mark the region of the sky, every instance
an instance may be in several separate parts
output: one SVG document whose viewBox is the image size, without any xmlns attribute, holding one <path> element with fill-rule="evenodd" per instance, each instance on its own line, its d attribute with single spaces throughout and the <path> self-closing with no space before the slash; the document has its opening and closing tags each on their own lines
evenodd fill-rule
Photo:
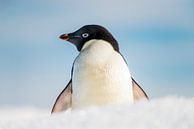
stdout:
<svg viewBox="0 0 194 129">
<path fill-rule="evenodd" d="M 98 24 L 107 28 L 114 36 L 117 40 L 119 44 L 121 52 L 127 61 L 130 70 L 132 75 L 148 94 L 151 99 L 167 96 L 175 96 L 194 97 L 194 30 L 194 4 L 193 0 L 140 0 L 136 1 L 128 0 L 105 0 L 85 0 L 81 1 L 61 0 L 8 0 L 0 0 L 0 106 L 11 105 L 21 106 L 24 105 L 31 105 L 41 107 L 51 108 L 57 96 L 66 85 L 70 78 L 70 73 L 73 61 L 78 54 L 76 48 L 70 44 L 59 39 L 58 36 L 64 33 L 72 32 L 87 24 Z"/>
</svg>

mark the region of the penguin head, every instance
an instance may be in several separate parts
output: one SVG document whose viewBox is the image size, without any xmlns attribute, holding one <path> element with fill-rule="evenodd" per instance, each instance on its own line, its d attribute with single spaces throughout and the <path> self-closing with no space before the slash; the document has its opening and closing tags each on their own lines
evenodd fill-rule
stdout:
<svg viewBox="0 0 194 129">
<path fill-rule="evenodd" d="M 81 51 L 82 48 L 87 41 L 95 39 L 98 40 L 104 40 L 111 44 L 114 49 L 119 52 L 119 47 L 117 42 L 109 31 L 103 27 L 98 25 L 86 25 L 82 27 L 76 31 L 71 33 L 65 34 L 63 34 L 59 37 L 60 39 L 68 41 L 75 45 L 78 51 Z"/>
</svg>

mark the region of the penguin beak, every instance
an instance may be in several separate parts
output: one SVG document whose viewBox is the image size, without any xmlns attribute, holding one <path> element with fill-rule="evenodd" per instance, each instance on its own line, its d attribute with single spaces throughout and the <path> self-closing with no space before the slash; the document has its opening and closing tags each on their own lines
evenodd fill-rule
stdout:
<svg viewBox="0 0 194 129">
<path fill-rule="evenodd" d="M 78 36 L 74 33 L 70 33 L 66 34 L 63 34 L 58 37 L 61 39 L 67 41 L 73 44 L 77 47 L 81 45 L 79 44 L 82 43 L 82 39 L 81 36 Z"/>
<path fill-rule="evenodd" d="M 68 41 L 70 37 L 69 36 L 68 34 L 61 34 L 63 35 L 59 36 L 60 39 Z"/>
</svg>

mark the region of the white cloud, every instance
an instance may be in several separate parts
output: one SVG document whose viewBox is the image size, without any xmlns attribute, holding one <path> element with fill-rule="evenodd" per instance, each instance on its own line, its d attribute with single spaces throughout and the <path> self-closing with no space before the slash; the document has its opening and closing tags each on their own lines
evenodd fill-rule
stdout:
<svg viewBox="0 0 194 129">
<path fill-rule="evenodd" d="M 39 112 L 38 118 L 27 119 L 20 119 L 16 121 L 9 121 L 3 122 L 5 123 L 0 122 L 0 127 L 3 129 L 62 129 L 66 128 L 71 129 L 76 129 L 80 128 L 89 129 L 108 129 L 106 128 L 117 129 L 119 128 L 126 129 L 132 128 L 139 129 L 184 129 L 182 128 L 190 129 L 194 128 L 193 117 L 194 119 L 194 99 L 171 97 L 167 97 L 147 102 L 143 102 L 137 103 L 133 105 L 128 105 L 115 107 L 92 108 L 85 110 L 79 111 L 79 110 L 71 112 L 67 112 L 56 114 L 52 116 L 48 116 L 46 117 L 44 113 Z M 16 115 L 19 119 L 22 115 L 26 116 L 26 113 L 29 114 L 26 110 L 19 110 L 20 114 L 17 113 Z M 37 110 L 30 110 L 26 109 L 32 114 L 34 113 L 37 114 Z M 10 109 L 9 113 L 6 109 L 6 115 L 10 114 L 15 115 Z M 1 109 L 1 113 L 4 112 L 5 109 Z M 18 110 L 17 108 L 13 110 Z M 42 117 L 39 116 L 43 114 Z M 1 115 L 1 119 L 3 118 Z"/>
<path fill-rule="evenodd" d="M 109 0 L 105 1 L 103 0 L 99 0 L 89 1 L 91 0 L 75 1 L 61 0 L 53 1 L 55 0 L 44 1 L 27 1 L 25 2 L 20 0 L 16 2 L 13 1 L 9 3 L 5 4 L 7 8 L 6 7 L 2 13 L 1 11 L 1 16 L 3 20 L 0 21 L 1 25 L 1 29 L 2 39 L 12 41 L 11 39 L 20 39 L 19 42 L 22 41 L 27 42 L 36 39 L 42 40 L 42 42 L 46 42 L 45 34 L 48 38 L 49 37 L 58 35 L 59 31 L 68 31 L 76 29 L 85 24 L 101 24 L 106 26 L 110 26 L 110 28 L 117 26 L 121 28 L 131 27 L 152 26 L 156 25 L 181 27 L 188 29 L 192 29 L 192 25 L 194 20 L 193 16 L 193 12 L 190 7 L 189 0 L 148 0 L 139 0 L 135 1 L 129 0 L 114 0 L 116 1 Z"/>
<path fill-rule="evenodd" d="M 5 8 L 3 12 L 1 12 L 2 21 L 0 21 L 1 25 L 1 31 L 2 39 L 10 41 L 14 41 L 19 38 L 19 42 L 28 42 L 32 40 L 38 39 L 43 42 L 47 42 L 46 37 L 58 36 L 59 31 L 72 31 L 73 29 L 77 29 L 81 26 L 85 24 L 101 24 L 107 26 L 111 26 L 110 28 L 117 26 L 121 28 L 131 27 L 152 26 L 156 25 L 181 27 L 189 29 L 192 29 L 193 20 L 193 11 L 189 7 L 189 0 L 156 0 L 139 0 L 135 1 L 129 0 L 114 0 L 116 1 L 109 0 L 105 1 L 103 0 L 99 0 L 89 1 L 91 0 L 75 1 L 61 0 L 53 1 L 55 0 L 44 1 L 46 0 L 38 1 L 36 0 L 31 2 L 27 1 L 25 2 L 20 0 L 16 2 L 13 1 L 9 3 L 5 4 L 7 8 Z"/>
<path fill-rule="evenodd" d="M 65 5 L 65 0 L 64 2 L 64 6 L 61 7 L 64 8 L 59 15 L 61 14 L 61 18 L 67 18 L 67 21 L 75 22 L 79 21 L 80 23 L 95 22 L 103 23 L 109 25 L 122 25 L 124 26 L 129 25 L 150 24 L 150 25 L 157 24 L 164 24 L 176 26 L 181 26 L 188 27 L 192 24 L 191 20 L 193 20 L 192 15 L 193 15 L 192 11 L 189 7 L 189 0 L 156 0 L 158 1 L 152 0 L 139 0 L 135 1 L 131 0 L 114 0 L 116 1 L 109 0 L 103 1 L 105 0 L 97 0 L 93 1 L 87 0 L 76 2 L 72 1 Z M 66 7 L 73 7 L 71 8 L 67 8 L 67 10 L 66 11 Z M 65 17 L 64 14 L 68 14 Z"/>
</svg>

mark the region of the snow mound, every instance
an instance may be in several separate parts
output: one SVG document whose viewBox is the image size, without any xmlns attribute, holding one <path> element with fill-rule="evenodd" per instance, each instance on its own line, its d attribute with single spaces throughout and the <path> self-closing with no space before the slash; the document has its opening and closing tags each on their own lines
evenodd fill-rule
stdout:
<svg viewBox="0 0 194 129">
<path fill-rule="evenodd" d="M 1 113 L 0 122 L 0 129 L 130 129 L 190 129 L 194 129 L 194 98 L 168 97 L 164 98 L 152 100 L 148 102 L 139 102 L 132 105 L 113 106 L 103 107 L 99 108 L 95 107 L 84 110 L 80 110 L 68 111 L 54 114 L 50 116 L 48 110 L 46 115 L 44 110 L 32 109 L 28 110 L 20 109 L 19 112 L 11 111 L 12 110 L 19 110 L 17 109 L 6 109 L 8 111 L 3 111 L 0 107 L 0 115 Z M 11 116 L 15 117 L 15 119 L 12 119 Z M 6 120 L 2 120 L 5 116 Z M 7 116 L 10 116 L 9 120 Z M 12 113 L 12 115 L 8 114 Z M 26 115 L 30 115 L 27 117 Z"/>
</svg>

